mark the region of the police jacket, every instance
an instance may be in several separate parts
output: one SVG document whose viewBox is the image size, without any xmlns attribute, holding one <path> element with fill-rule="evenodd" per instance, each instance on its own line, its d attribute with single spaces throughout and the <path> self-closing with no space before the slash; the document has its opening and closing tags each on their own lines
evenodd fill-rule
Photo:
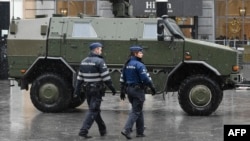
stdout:
<svg viewBox="0 0 250 141">
<path fill-rule="evenodd" d="M 120 82 L 127 85 L 135 85 L 139 84 L 146 85 L 152 85 L 152 80 L 144 64 L 141 60 L 141 59 L 134 56 L 132 56 L 124 66 L 123 69 L 120 79 Z"/>
<path fill-rule="evenodd" d="M 102 56 L 95 54 L 91 52 L 89 55 L 89 56 L 82 60 L 79 68 L 79 72 L 77 78 L 76 90 L 79 92 L 80 89 L 83 82 L 90 83 L 94 83 L 103 82 L 114 92 L 115 90 L 113 86 L 109 72 L 104 60 Z"/>
</svg>

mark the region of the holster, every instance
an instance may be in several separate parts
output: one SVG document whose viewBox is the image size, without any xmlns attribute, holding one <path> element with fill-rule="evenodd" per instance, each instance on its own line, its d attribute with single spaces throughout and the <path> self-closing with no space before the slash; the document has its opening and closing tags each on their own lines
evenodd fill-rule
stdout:
<svg viewBox="0 0 250 141">
<path fill-rule="evenodd" d="M 144 85 L 140 84 L 134 84 L 130 85 L 127 85 L 127 87 L 131 87 L 137 89 L 144 89 Z"/>
<path fill-rule="evenodd" d="M 84 86 L 86 91 L 94 90 L 95 91 L 99 91 L 102 96 L 105 96 L 106 87 L 105 86 L 103 83 L 93 82 L 95 83 L 86 83 Z"/>
</svg>

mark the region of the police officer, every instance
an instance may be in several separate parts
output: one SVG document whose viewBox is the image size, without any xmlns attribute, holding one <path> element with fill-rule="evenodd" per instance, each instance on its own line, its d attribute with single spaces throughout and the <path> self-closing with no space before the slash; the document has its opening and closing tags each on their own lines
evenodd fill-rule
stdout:
<svg viewBox="0 0 250 141">
<path fill-rule="evenodd" d="M 99 132 L 101 136 L 105 136 L 107 132 L 106 130 L 106 126 L 101 116 L 100 112 L 101 112 L 100 108 L 102 99 L 103 94 L 104 96 L 103 88 L 105 87 L 103 83 L 105 83 L 109 88 L 115 96 L 116 91 L 112 83 L 110 75 L 104 60 L 102 56 L 101 57 L 102 49 L 102 44 L 98 42 L 93 42 L 95 43 L 90 44 L 89 49 L 90 47 L 90 51 L 89 56 L 82 60 L 82 61 L 80 65 L 79 72 L 77 77 L 77 81 L 76 86 L 74 93 L 74 97 L 80 97 L 80 92 L 83 85 L 85 86 L 85 94 L 86 96 L 89 109 L 86 116 L 82 126 L 78 135 L 87 138 L 91 138 L 91 136 L 88 136 L 88 131 L 91 127 L 94 121 L 98 124 Z"/>
<path fill-rule="evenodd" d="M 129 48 L 131 52 L 130 57 L 125 64 L 123 68 L 120 80 L 121 86 L 121 92 L 120 97 L 123 101 L 126 98 L 125 93 L 127 93 L 128 99 L 132 106 L 132 109 L 130 113 L 126 123 L 123 130 L 121 132 L 122 136 L 123 134 L 127 139 L 131 139 L 131 135 L 130 134 L 132 130 L 133 124 L 136 123 L 136 137 L 144 137 L 144 118 L 142 110 L 143 110 L 143 104 L 145 100 L 145 94 L 144 90 L 145 86 L 149 87 L 151 90 L 153 96 L 156 92 L 156 91 L 150 76 L 143 62 L 142 61 L 143 53 L 143 49 L 139 46 L 133 46 Z"/>
</svg>

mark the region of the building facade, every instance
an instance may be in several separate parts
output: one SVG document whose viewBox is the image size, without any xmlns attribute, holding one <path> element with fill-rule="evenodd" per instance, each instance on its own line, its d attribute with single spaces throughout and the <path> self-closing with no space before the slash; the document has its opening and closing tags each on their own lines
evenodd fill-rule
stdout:
<svg viewBox="0 0 250 141">
<path fill-rule="evenodd" d="M 190 38 L 194 38 L 206 40 L 212 40 L 224 38 L 228 39 L 235 38 L 242 40 L 250 37 L 250 0 L 168 0 L 168 14 L 175 19 L 182 29 L 185 35 Z M 51 16 L 54 14 L 62 14 L 66 16 L 76 16 L 80 13 L 93 16 L 96 15 L 104 17 L 113 17 L 111 0 L 3 0 L 8 2 L 10 2 L 10 18 L 23 18 L 27 19 L 31 18 L 35 18 L 36 15 L 45 15 Z M 133 13 L 138 15 L 138 10 L 142 11 L 146 14 L 154 13 L 156 8 L 155 0 L 140 0 L 140 2 L 135 0 L 116 0 L 119 1 L 125 1 L 130 2 L 133 6 Z"/>
<path fill-rule="evenodd" d="M 216 27 L 215 28 L 216 33 L 215 31 L 216 38 L 223 37 L 228 39 L 247 40 L 249 39 L 250 35 L 250 0 L 215 0 L 215 14 L 216 12 L 215 19 L 215 23 Z"/>
</svg>

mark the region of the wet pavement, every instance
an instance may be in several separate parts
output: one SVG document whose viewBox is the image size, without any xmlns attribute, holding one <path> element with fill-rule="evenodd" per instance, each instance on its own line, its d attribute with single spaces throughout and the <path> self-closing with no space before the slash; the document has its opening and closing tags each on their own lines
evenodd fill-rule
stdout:
<svg viewBox="0 0 250 141">
<path fill-rule="evenodd" d="M 226 124 L 250 124 L 250 95 L 249 91 L 243 90 L 231 90 L 229 91 L 224 91 L 224 97 L 220 106 L 212 115 L 203 117 L 197 116 L 188 116 L 180 107 L 178 103 L 177 93 L 169 93 L 164 101 L 161 95 L 152 96 L 147 94 L 144 111 L 146 129 L 145 131 L 146 137 L 142 138 L 135 138 L 135 132 L 132 133 L 133 140 L 153 141 L 223 141 L 223 126 Z M 29 91 L 21 91 L 18 86 L 9 87 L 10 82 L 7 80 L 0 80 L 0 124 L 0 141 L 75 141 L 86 140 L 78 136 L 78 133 L 87 110 L 86 102 L 77 108 L 68 111 L 64 113 L 43 113 L 37 110 L 32 104 L 29 95 Z M 114 141 L 127 140 L 120 133 L 126 121 L 130 106 L 127 99 L 125 101 L 121 101 L 118 94 L 114 96 L 107 94 L 104 98 L 101 106 L 103 118 L 107 126 L 108 132 L 107 136 L 103 137 L 100 137 L 96 123 L 94 124 L 88 134 L 94 137 L 88 140 L 98 141 L 101 140 Z"/>
</svg>

